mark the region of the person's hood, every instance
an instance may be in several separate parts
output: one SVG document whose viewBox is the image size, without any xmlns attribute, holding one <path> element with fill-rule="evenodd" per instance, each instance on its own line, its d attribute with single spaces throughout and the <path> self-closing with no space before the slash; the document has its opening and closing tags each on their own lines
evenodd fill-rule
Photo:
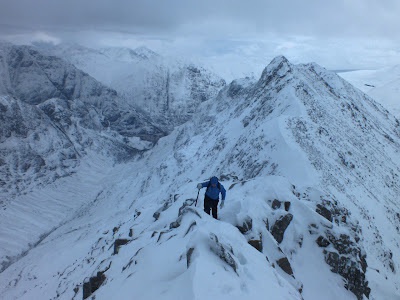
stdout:
<svg viewBox="0 0 400 300">
<path fill-rule="evenodd" d="M 218 178 L 214 176 L 215 177 L 211 177 L 210 182 L 212 184 L 217 184 L 218 182 Z"/>
</svg>

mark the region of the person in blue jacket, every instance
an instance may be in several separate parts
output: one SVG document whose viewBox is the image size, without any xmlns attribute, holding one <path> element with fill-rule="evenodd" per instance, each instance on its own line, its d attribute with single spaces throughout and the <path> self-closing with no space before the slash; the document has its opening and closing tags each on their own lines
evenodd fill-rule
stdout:
<svg viewBox="0 0 400 300">
<path fill-rule="evenodd" d="M 222 198 L 222 202 L 221 200 L 220 208 L 224 207 L 224 203 L 226 195 L 226 191 L 223 185 L 218 182 L 218 178 L 214 176 L 212 177 L 211 177 L 209 181 L 197 184 L 197 188 L 200 189 L 206 187 L 207 187 L 207 189 L 205 193 L 204 204 L 204 211 L 208 214 L 210 214 L 210 210 L 212 210 L 212 215 L 216 220 L 217 218 L 217 211 L 219 200 L 219 195 L 221 192 Z"/>
</svg>

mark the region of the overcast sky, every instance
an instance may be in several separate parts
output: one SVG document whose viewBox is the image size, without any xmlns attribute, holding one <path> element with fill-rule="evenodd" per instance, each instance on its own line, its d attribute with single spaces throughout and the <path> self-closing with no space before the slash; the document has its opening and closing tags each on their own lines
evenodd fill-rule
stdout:
<svg viewBox="0 0 400 300">
<path fill-rule="evenodd" d="M 315 61 L 329 68 L 373 68 L 400 63 L 400 0 L 394 0 L 258 0 L 131 0 L 0 0 L 0 37 L 17 43 L 29 43 L 33 41 L 64 42 L 75 42 L 93 47 L 114 46 L 127 46 L 132 47 L 146 45 L 159 52 L 182 55 L 225 66 L 230 60 L 233 72 L 242 68 L 250 70 L 258 64 L 264 65 L 275 55 L 283 54 L 295 62 Z"/>
</svg>

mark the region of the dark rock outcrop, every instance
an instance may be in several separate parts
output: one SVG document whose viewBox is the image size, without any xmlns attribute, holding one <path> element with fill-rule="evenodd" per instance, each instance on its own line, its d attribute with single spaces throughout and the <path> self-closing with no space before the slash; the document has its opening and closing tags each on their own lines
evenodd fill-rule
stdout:
<svg viewBox="0 0 400 300">
<path fill-rule="evenodd" d="M 286 215 L 279 218 L 271 228 L 271 233 L 274 237 L 277 242 L 280 243 L 282 242 L 284 235 L 284 234 L 286 230 L 293 218 L 293 215 L 289 213 L 289 214 Z"/>
<path fill-rule="evenodd" d="M 329 240 L 333 245 L 335 249 L 340 253 L 338 254 L 352 254 L 350 253 L 357 254 L 361 250 L 355 246 L 357 245 L 353 242 L 352 242 L 349 236 L 345 234 L 341 234 L 338 238 L 333 234 L 329 231 L 326 232 L 326 233 Z"/>
<path fill-rule="evenodd" d="M 160 211 L 159 213 L 158 211 L 154 213 L 153 216 L 155 219 L 156 222 L 158 220 L 160 216 Z"/>
<path fill-rule="evenodd" d="M 248 217 L 246 217 L 242 225 L 241 226 L 239 225 L 236 226 L 242 234 L 246 234 L 245 233 L 252 230 L 252 218 Z"/>
<path fill-rule="evenodd" d="M 262 252 L 263 249 L 262 240 L 249 240 L 248 243 L 260 252 Z"/>
<path fill-rule="evenodd" d="M 119 253 L 119 250 L 120 246 L 128 244 L 131 240 L 125 239 L 117 239 L 116 241 L 115 239 L 114 246 L 114 252 L 113 254 L 115 255 Z"/>
<path fill-rule="evenodd" d="M 346 256 L 340 255 L 335 252 L 327 252 L 325 258 L 326 263 L 331 266 L 331 271 L 339 274 L 346 279 L 346 283 L 345 287 L 349 290 L 356 295 L 358 300 L 362 300 L 364 294 L 368 299 L 371 290 L 368 286 L 368 281 L 365 280 L 365 275 L 357 263 Z"/>
<path fill-rule="evenodd" d="M 331 222 L 333 220 L 331 211 L 322 205 L 321 204 L 317 204 L 316 212 Z"/>
<path fill-rule="evenodd" d="M 232 253 L 232 249 L 226 249 L 228 248 L 220 243 L 219 244 L 218 238 L 215 234 L 211 234 L 210 239 L 211 237 L 212 242 L 211 251 L 215 253 L 218 257 L 229 265 L 235 272 L 236 273 L 237 268 L 237 264 L 235 260 L 233 258 L 231 254 Z"/>
<path fill-rule="evenodd" d="M 283 257 L 279 259 L 276 262 L 283 271 L 290 275 L 293 275 L 293 271 L 291 267 L 290 263 L 287 258 L 288 257 Z"/>
<path fill-rule="evenodd" d="M 330 243 L 327 239 L 322 236 L 320 236 L 316 239 L 316 243 L 317 243 L 319 247 L 326 247 L 331 244 Z"/>
<path fill-rule="evenodd" d="M 189 248 L 187 251 L 186 255 L 187 263 L 187 267 L 188 269 L 191 263 L 191 260 L 194 249 L 195 248 Z"/>
<path fill-rule="evenodd" d="M 97 272 L 97 275 L 90 278 L 88 282 L 84 282 L 83 285 L 83 299 L 87 299 L 89 297 L 103 284 L 106 279 L 106 277 L 104 273 L 108 270 L 110 266 L 108 268 L 103 271 L 101 271 Z"/>
<path fill-rule="evenodd" d="M 276 199 L 274 199 L 271 206 L 273 210 L 274 209 L 275 210 L 280 208 L 281 206 L 281 201 L 280 201 Z"/>
</svg>

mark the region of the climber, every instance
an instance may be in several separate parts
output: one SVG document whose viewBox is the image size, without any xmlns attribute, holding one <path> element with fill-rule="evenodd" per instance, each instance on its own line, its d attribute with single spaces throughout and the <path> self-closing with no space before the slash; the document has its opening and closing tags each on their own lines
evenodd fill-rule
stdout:
<svg viewBox="0 0 400 300">
<path fill-rule="evenodd" d="M 217 219 L 217 211 L 219 200 L 219 193 L 221 193 L 222 197 L 222 202 L 221 200 L 220 206 L 221 210 L 223 208 L 226 195 L 226 191 L 223 185 L 219 183 L 218 178 L 214 176 L 212 177 L 211 177 L 209 181 L 201 183 L 198 184 L 197 187 L 199 190 L 204 187 L 208 187 L 205 193 L 204 204 L 204 211 L 208 214 L 210 214 L 210 210 L 212 210 L 212 214 L 215 219 Z"/>
</svg>

